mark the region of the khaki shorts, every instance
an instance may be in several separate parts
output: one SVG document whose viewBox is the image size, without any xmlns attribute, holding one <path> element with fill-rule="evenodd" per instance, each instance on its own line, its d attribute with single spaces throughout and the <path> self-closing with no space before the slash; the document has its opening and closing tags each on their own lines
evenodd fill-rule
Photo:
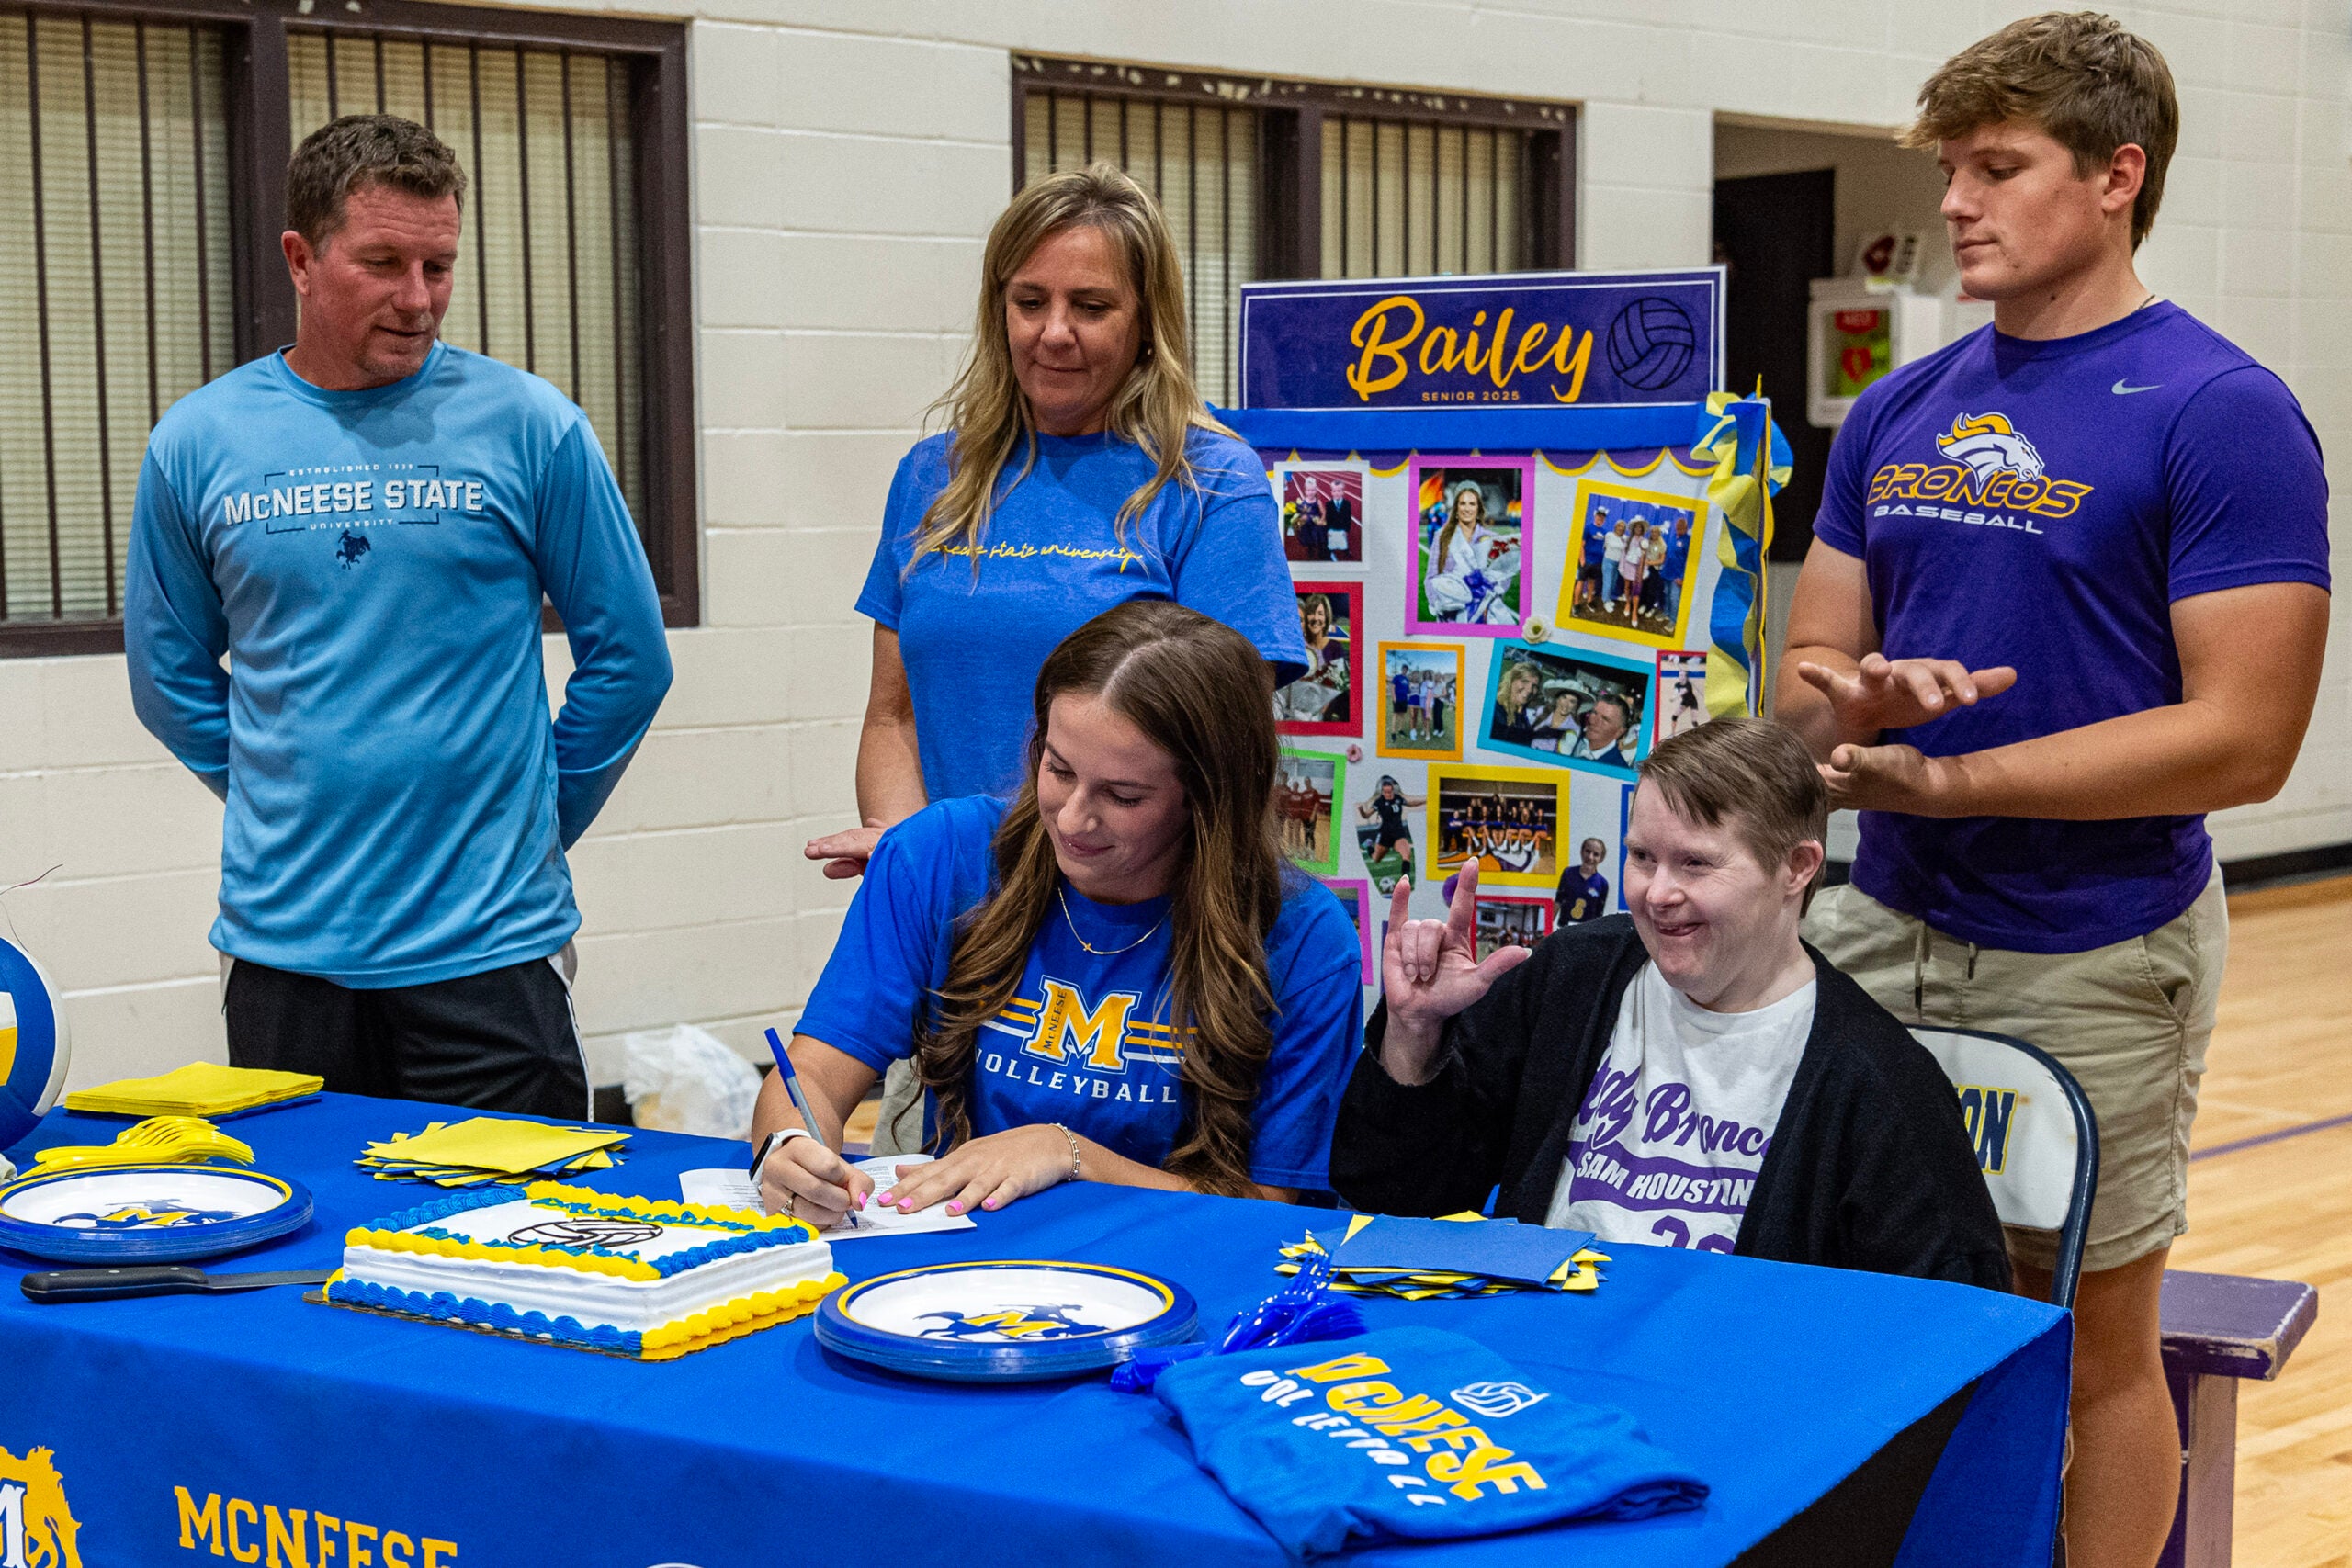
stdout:
<svg viewBox="0 0 2352 1568">
<path fill-rule="evenodd" d="M 1850 885 L 1822 889 L 1806 918 L 1804 934 L 1838 968 L 1906 1024 L 1979 1030 L 2013 1036 L 2039 1047 L 2067 1066 L 2091 1102 L 2099 1133 L 2100 1166 L 2084 1261 L 2086 1271 L 2116 1269 L 2154 1253 L 2187 1230 L 2186 1192 L 2189 1137 L 2227 951 L 2227 913 L 2219 867 L 2201 894 L 2184 914 L 2147 935 L 2075 953 L 2042 954 L 1977 946 L 1947 935 L 1878 902 Z M 2056 1233 L 2009 1228 L 2007 1235 L 2015 1258 L 2047 1270 L 2055 1263 Z"/>
</svg>

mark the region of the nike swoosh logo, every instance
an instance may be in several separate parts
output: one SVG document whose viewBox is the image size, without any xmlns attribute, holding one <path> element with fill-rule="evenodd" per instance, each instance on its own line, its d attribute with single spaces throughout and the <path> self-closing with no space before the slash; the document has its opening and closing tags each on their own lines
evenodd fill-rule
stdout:
<svg viewBox="0 0 2352 1568">
<path fill-rule="evenodd" d="M 2162 384 L 2154 384 L 2147 386 L 2129 386 L 2124 378 L 2120 378 L 2111 388 L 2111 392 L 2116 395 L 2128 395 L 2159 389 Z"/>
</svg>

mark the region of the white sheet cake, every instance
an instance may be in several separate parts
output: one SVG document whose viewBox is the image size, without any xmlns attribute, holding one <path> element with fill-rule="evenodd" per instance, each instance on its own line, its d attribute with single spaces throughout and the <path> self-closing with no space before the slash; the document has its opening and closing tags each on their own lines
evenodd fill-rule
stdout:
<svg viewBox="0 0 2352 1568">
<path fill-rule="evenodd" d="M 450 1197 L 347 1232 L 343 1265 L 324 1292 L 330 1303 L 650 1359 L 670 1359 L 808 1314 L 844 1279 L 833 1269 L 831 1248 L 806 1222 L 730 1209 L 619 1196 L 548 1182 Z"/>
</svg>

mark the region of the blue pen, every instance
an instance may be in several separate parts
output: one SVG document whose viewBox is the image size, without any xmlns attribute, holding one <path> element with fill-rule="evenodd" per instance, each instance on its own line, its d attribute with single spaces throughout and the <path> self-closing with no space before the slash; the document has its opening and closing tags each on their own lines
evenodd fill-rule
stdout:
<svg viewBox="0 0 2352 1568">
<path fill-rule="evenodd" d="M 793 1066 L 786 1049 L 776 1030 L 771 1027 L 765 1030 L 765 1037 L 787 1092 L 808 1132 L 822 1145 L 824 1140 Z M 854 1229 L 861 1224 L 854 1205 L 848 1210 L 846 1217 Z"/>
</svg>

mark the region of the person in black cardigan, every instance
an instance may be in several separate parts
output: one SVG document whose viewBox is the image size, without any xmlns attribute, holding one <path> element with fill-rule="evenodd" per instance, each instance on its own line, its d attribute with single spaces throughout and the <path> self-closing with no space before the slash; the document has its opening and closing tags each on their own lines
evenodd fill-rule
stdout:
<svg viewBox="0 0 2352 1568">
<path fill-rule="evenodd" d="M 1498 1185 L 1495 1213 L 1538 1224 L 1555 1216 L 1581 1111 L 1617 1032 L 1627 995 L 1652 964 L 1683 998 L 1719 1017 L 1776 1005 L 1813 983 L 1812 1020 L 1737 1224 L 1736 1255 L 2009 1288 L 2002 1232 L 1947 1077 L 1902 1024 L 1797 938 L 1797 923 L 1822 862 L 1826 801 L 1809 757 L 1793 733 L 1762 720 L 1721 719 L 1673 739 L 1645 761 L 1626 836 L 1625 899 L 1635 912 L 1556 931 L 1533 949 L 1504 948 L 1479 964 L 1474 951 L 1476 864 L 1464 868 L 1447 920 L 1409 920 L 1399 884 L 1384 954 L 1385 993 L 1340 1107 L 1329 1168 L 1339 1197 L 1363 1212 L 1432 1215 L 1480 1209 Z"/>
</svg>

